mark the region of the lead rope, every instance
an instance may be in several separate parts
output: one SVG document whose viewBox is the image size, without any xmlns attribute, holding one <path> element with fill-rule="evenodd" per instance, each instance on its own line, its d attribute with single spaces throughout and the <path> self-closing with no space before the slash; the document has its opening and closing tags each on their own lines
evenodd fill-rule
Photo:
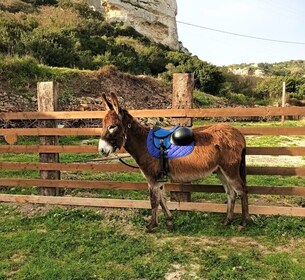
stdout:
<svg viewBox="0 0 305 280">
<path fill-rule="evenodd" d="M 122 163 L 127 166 L 132 168 L 136 168 L 139 169 L 139 166 L 137 166 L 129 164 L 126 162 L 121 158 L 117 155 L 117 159 Z"/>
</svg>

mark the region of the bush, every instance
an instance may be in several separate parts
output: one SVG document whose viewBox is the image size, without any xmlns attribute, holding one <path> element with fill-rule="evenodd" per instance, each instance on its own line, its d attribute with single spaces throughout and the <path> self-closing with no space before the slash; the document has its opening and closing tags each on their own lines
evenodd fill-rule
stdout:
<svg viewBox="0 0 305 280">
<path fill-rule="evenodd" d="M 35 58 L 40 62 L 51 66 L 66 67 L 74 67 L 76 63 L 77 59 L 76 48 L 77 39 L 75 38 L 75 34 L 73 30 L 65 29 L 56 30 L 52 31 L 46 31 L 42 29 L 37 29 L 33 32 L 31 37 L 24 37 L 22 41 L 28 53 Z"/>
<path fill-rule="evenodd" d="M 167 80 L 172 79 L 172 75 L 175 73 L 194 73 L 195 83 L 195 88 L 201 91 L 209 93 L 215 95 L 219 95 L 221 90 L 224 79 L 222 73 L 217 66 L 215 66 L 201 60 L 196 56 L 186 56 L 182 53 L 176 53 L 170 52 L 168 57 L 173 58 L 173 64 L 170 60 L 166 67 L 169 70 L 161 75 L 161 76 Z M 181 63 L 179 63 L 179 58 L 182 58 Z"/>
<path fill-rule="evenodd" d="M 12 55 L 17 54 L 22 54 L 24 48 L 22 43 L 21 38 L 36 28 L 38 24 L 35 20 L 31 19 L 20 20 L 20 19 L 14 16 L 11 17 L 3 15 L 5 16 L 0 17 L 0 52 L 5 53 Z"/>
<path fill-rule="evenodd" d="M 44 73 L 39 65 L 37 60 L 30 56 L 20 57 L 16 56 L 12 57 L 8 57 L 0 56 L 0 75 L 5 78 L 9 80 L 10 84 L 15 87 L 19 87 L 32 82 L 37 81 L 37 77 L 44 76 Z"/>
<path fill-rule="evenodd" d="M 31 4 L 35 6 L 48 5 L 54 5 L 58 4 L 58 1 L 56 0 L 21 0 L 27 3 Z"/>
</svg>

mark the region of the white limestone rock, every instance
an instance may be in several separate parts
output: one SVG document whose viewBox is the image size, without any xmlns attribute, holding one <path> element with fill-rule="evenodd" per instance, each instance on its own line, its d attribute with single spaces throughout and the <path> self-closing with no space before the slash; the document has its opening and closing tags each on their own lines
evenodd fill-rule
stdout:
<svg viewBox="0 0 305 280">
<path fill-rule="evenodd" d="M 94 6 L 96 10 L 100 10 L 99 2 L 101 2 L 101 9 L 107 21 L 114 21 L 123 22 L 126 24 L 131 26 L 140 33 L 146 36 L 155 42 L 163 44 L 168 46 L 172 49 L 179 50 L 179 45 L 176 20 L 177 8 L 176 0 L 121 0 L 89 0 L 90 4 Z"/>
</svg>

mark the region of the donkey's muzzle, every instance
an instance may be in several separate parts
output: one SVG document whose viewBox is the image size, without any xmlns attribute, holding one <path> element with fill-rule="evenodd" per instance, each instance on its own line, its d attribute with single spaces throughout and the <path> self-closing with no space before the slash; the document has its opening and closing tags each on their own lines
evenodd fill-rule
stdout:
<svg viewBox="0 0 305 280">
<path fill-rule="evenodd" d="M 114 148 L 106 141 L 102 139 L 100 139 L 99 142 L 98 148 L 98 152 L 102 155 L 107 157 L 110 154 L 114 152 Z"/>
</svg>

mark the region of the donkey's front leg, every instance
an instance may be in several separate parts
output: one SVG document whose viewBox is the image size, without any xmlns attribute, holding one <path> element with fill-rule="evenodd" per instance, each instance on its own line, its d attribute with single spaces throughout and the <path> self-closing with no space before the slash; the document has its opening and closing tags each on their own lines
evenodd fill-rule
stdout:
<svg viewBox="0 0 305 280">
<path fill-rule="evenodd" d="M 166 219 L 166 223 L 168 230 L 172 230 L 173 228 L 173 218 L 171 213 L 168 207 L 167 206 L 166 201 L 166 197 L 164 187 L 164 185 L 163 185 L 161 186 L 160 187 L 160 204 L 164 213 Z"/>
<path fill-rule="evenodd" d="M 158 207 L 160 203 L 161 198 L 160 194 L 160 190 L 158 186 L 159 185 L 151 184 L 149 183 L 150 200 L 152 209 L 152 214 L 150 223 L 147 226 L 147 232 L 151 232 L 153 229 L 154 228 L 158 226 L 158 216 L 157 218 L 158 211 Z"/>
</svg>

